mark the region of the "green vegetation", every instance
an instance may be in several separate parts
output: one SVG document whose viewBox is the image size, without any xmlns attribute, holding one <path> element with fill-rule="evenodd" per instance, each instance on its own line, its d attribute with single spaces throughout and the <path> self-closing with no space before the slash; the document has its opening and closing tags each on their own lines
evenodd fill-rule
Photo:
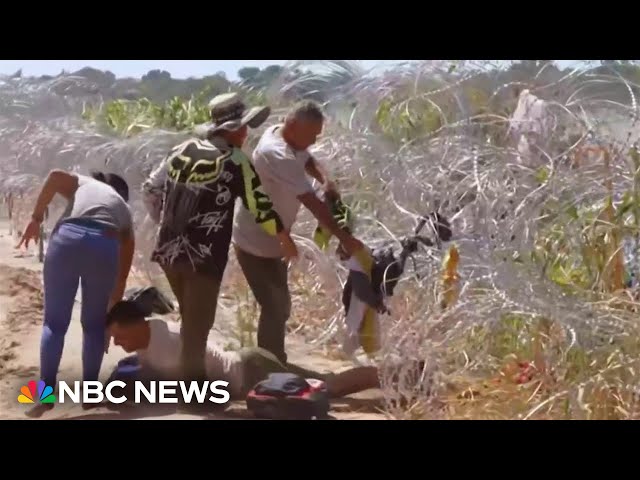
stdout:
<svg viewBox="0 0 640 480">
<path fill-rule="evenodd" d="M 96 107 L 86 106 L 83 112 L 83 118 L 96 124 L 98 128 L 123 136 L 129 137 L 148 129 L 168 129 L 180 131 L 191 128 L 200 123 L 208 121 L 208 115 L 206 104 L 193 98 L 185 102 L 176 97 L 163 104 L 156 104 L 145 98 L 136 101 L 126 100 L 113 100 Z"/>
</svg>

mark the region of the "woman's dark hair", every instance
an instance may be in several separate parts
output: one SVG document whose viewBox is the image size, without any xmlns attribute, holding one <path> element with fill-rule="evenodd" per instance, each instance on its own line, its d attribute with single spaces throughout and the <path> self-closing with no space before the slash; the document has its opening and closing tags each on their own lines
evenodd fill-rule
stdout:
<svg viewBox="0 0 640 480">
<path fill-rule="evenodd" d="M 141 321 L 144 321 L 145 317 L 145 313 L 141 307 L 136 302 L 124 300 L 115 304 L 107 314 L 106 325 L 108 327 L 116 322 L 122 325 L 132 325 Z"/>
<path fill-rule="evenodd" d="M 91 177 L 101 182 L 105 183 L 109 185 L 127 202 L 129 201 L 129 188 L 127 182 L 120 176 L 116 174 L 112 173 L 106 173 L 99 171 L 91 171 Z"/>
</svg>

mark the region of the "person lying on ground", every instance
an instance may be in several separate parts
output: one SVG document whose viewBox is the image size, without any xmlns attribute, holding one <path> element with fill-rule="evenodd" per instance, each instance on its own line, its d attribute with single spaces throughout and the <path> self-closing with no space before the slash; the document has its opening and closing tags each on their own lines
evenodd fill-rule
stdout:
<svg viewBox="0 0 640 480">
<path fill-rule="evenodd" d="M 274 239 L 281 255 L 290 258 L 297 256 L 297 249 L 261 185 L 261 180 L 249 160 L 241 149 L 247 137 L 249 127 L 256 128 L 266 120 L 271 110 L 267 107 L 258 107 L 248 110 L 236 92 L 215 97 L 209 104 L 212 123 L 206 127 L 205 139 L 195 137 L 177 146 L 142 185 L 143 198 L 152 219 L 160 223 L 157 243 L 151 258 L 162 267 L 179 304 L 182 326 L 181 333 L 185 348 L 181 350 L 182 364 L 186 378 L 197 381 L 206 378 L 205 357 L 207 337 L 214 323 L 220 286 L 228 260 L 229 245 L 231 240 L 235 201 L 239 197 L 252 220 L 266 236 Z"/>
<path fill-rule="evenodd" d="M 206 374 L 209 381 L 223 380 L 229 382 L 229 392 L 232 400 L 243 400 L 251 389 L 259 382 L 266 379 L 271 373 L 291 373 L 309 379 L 317 379 L 325 382 L 330 396 L 334 398 L 341 397 L 366 390 L 380 387 L 377 368 L 373 366 L 355 367 L 336 374 L 315 372 L 290 363 L 284 364 L 270 352 L 259 347 L 227 352 L 223 351 L 214 344 L 207 342 L 206 351 Z M 182 349 L 182 342 L 179 333 L 173 331 L 163 319 L 145 318 L 143 310 L 132 301 L 121 301 L 112 308 L 107 317 L 107 325 L 114 343 L 128 353 L 135 353 L 136 358 L 127 358 L 121 364 L 126 365 L 138 364 L 140 369 L 136 379 L 141 381 L 158 380 L 182 380 L 180 366 L 180 353 Z M 110 380 L 119 380 L 117 370 Z M 122 381 L 131 381 L 130 376 Z"/>
<path fill-rule="evenodd" d="M 133 219 L 128 204 L 128 187 L 126 181 L 116 174 L 96 172 L 88 176 L 53 169 L 49 174 L 38 196 L 31 219 L 17 247 L 24 245 L 27 249 L 31 240 L 37 243 L 47 207 L 55 195 L 59 194 L 68 200 L 68 205 L 52 232 L 44 261 L 44 320 L 40 350 L 40 379 L 55 390 L 58 371 L 79 283 L 82 285 L 82 302 L 81 321 L 83 332 L 82 359 L 84 380 L 98 380 L 103 357 L 108 348 L 104 318 L 112 305 L 122 299 L 132 262 L 134 250 Z M 31 416 L 40 416 L 45 410 L 53 408 L 54 404 L 39 404 L 27 413 Z"/>
<path fill-rule="evenodd" d="M 317 160 L 307 150 L 315 143 L 323 128 L 325 118 L 320 106 L 314 102 L 304 101 L 294 106 L 287 115 L 284 123 L 269 127 L 262 136 L 253 153 L 253 164 L 263 183 L 265 191 L 273 202 L 274 209 L 280 216 L 287 231 L 292 229 L 301 206 L 305 206 L 323 226 L 336 236 L 351 255 L 362 248 L 362 243 L 350 234 L 342 230 L 333 218 L 326 204 L 318 198 L 310 179 L 314 177 L 322 186 L 326 196 L 339 197 L 335 184 L 330 180 Z M 287 359 L 285 348 L 286 325 L 291 313 L 291 300 L 288 284 L 288 265 L 282 258 L 282 253 L 274 239 L 256 227 L 248 211 L 240 207 L 234 220 L 233 241 L 237 258 L 248 284 L 260 307 L 257 338 L 259 346 L 270 351 L 285 363 Z"/>
</svg>

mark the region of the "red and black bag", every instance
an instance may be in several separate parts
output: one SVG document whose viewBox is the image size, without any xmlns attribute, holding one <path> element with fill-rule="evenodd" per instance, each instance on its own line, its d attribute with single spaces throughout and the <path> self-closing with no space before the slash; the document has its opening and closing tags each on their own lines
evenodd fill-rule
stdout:
<svg viewBox="0 0 640 480">
<path fill-rule="evenodd" d="M 273 373 L 265 380 L 258 383 L 248 394 L 246 399 L 247 407 L 257 418 L 280 420 L 306 420 L 327 418 L 330 407 L 329 397 L 325 383 L 321 380 L 311 379 L 305 379 L 297 375 L 286 373 Z"/>
</svg>

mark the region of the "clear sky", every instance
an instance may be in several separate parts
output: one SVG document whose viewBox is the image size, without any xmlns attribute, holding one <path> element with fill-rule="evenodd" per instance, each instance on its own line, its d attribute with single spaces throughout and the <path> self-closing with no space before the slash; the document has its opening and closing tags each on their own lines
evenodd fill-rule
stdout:
<svg viewBox="0 0 640 480">
<path fill-rule="evenodd" d="M 57 75 L 64 69 L 69 72 L 77 71 L 87 66 L 102 70 L 108 70 L 112 72 L 118 77 L 140 77 L 150 70 L 157 69 L 169 71 L 174 78 L 200 77 L 224 71 L 229 79 L 237 79 L 237 71 L 241 68 L 247 66 L 254 66 L 262 68 L 274 64 L 284 64 L 290 60 L 0 60 L 0 74 L 13 74 L 21 68 L 24 76 Z M 365 60 L 361 62 L 364 68 L 374 68 L 405 61 L 395 60 Z"/>
</svg>

